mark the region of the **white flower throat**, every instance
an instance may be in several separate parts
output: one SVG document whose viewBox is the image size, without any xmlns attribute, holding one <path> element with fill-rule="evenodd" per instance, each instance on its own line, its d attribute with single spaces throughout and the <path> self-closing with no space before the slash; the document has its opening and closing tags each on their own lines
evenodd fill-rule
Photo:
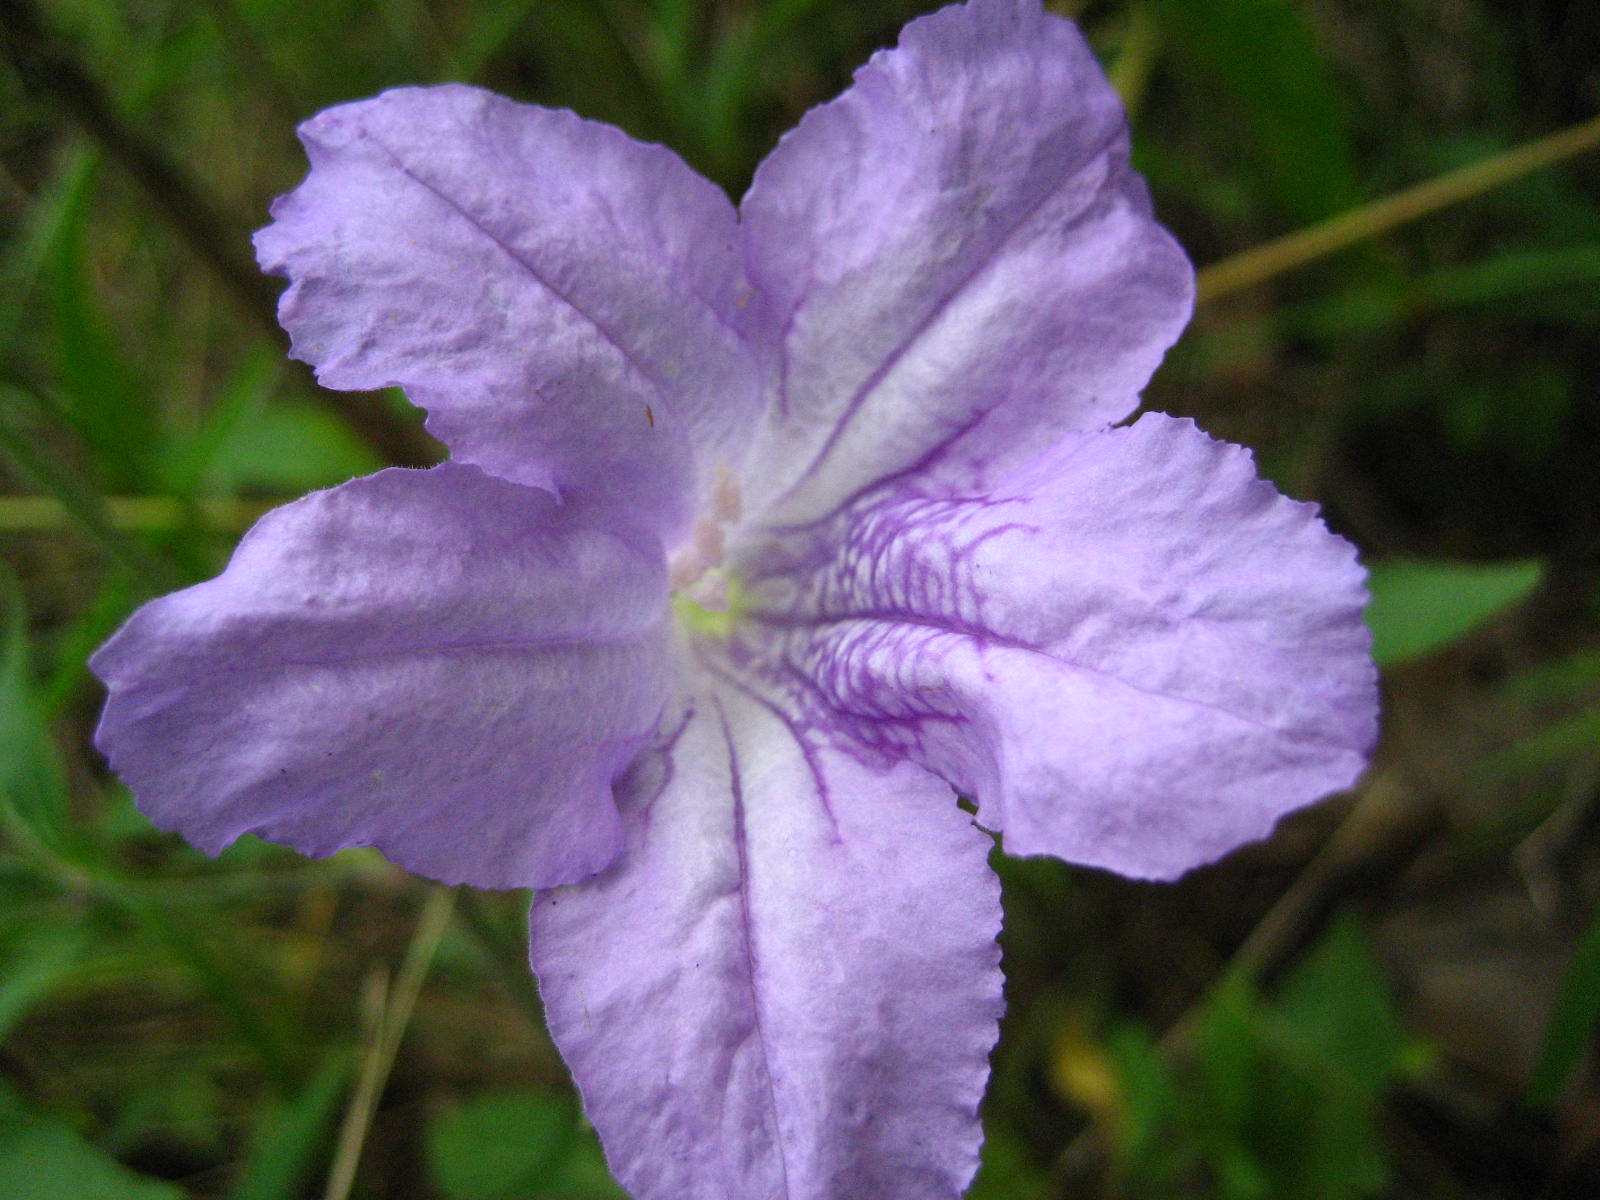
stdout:
<svg viewBox="0 0 1600 1200">
<path fill-rule="evenodd" d="M 727 465 L 718 463 L 709 494 L 709 505 L 697 517 L 690 535 L 668 557 L 668 576 L 675 607 L 686 624 L 700 632 L 717 632 L 730 621 L 736 587 L 723 567 L 726 544 L 724 528 L 742 516 L 742 498 L 737 479 Z"/>
</svg>

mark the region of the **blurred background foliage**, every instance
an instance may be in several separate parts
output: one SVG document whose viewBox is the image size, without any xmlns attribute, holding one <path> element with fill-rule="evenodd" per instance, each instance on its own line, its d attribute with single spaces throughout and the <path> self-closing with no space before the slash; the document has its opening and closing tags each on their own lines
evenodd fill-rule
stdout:
<svg viewBox="0 0 1600 1200">
<path fill-rule="evenodd" d="M 1600 160 L 1576 155 L 1403 225 L 1371 220 L 1381 198 L 1593 117 L 1600 108 L 1600 5 L 1575 0 L 1093 0 L 1052 6 L 1079 19 L 1131 105 L 1139 157 L 1162 214 L 1202 265 L 1354 211 L 1351 247 L 1251 282 L 1217 268 L 1191 330 L 1156 378 L 1147 400 L 1255 448 L 1265 470 L 1358 542 L 1374 572 L 1373 624 L 1385 670 L 1385 738 L 1372 772 L 1357 790 L 1288 821 L 1275 838 L 1170 887 L 1141 886 L 1046 860 L 1003 860 L 1009 1012 L 995 1059 L 978 1200 L 1195 1197 L 1247 1200 L 1600 1196 L 1600 1073 L 1591 1044 L 1600 1009 L 1600 335 Z M 737 196 L 779 133 L 930 2 L 900 0 L 0 0 L 0 1194 L 37 1199 L 351 1196 L 493 1200 L 618 1197 L 544 1028 L 522 950 L 524 897 L 439 891 L 357 851 L 315 863 L 248 839 L 213 862 L 146 825 L 89 744 L 99 698 L 84 657 L 142 598 L 216 572 L 254 514 L 308 489 L 436 453 L 401 397 L 321 394 L 286 353 L 247 235 L 305 171 L 292 127 L 323 106 L 399 84 L 461 79 L 600 119 L 671 146 Z"/>
</svg>

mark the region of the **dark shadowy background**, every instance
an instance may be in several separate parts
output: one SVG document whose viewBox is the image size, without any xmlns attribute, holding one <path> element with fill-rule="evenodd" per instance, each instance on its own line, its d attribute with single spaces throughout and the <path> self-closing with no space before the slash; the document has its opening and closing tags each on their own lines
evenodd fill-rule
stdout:
<svg viewBox="0 0 1600 1200">
<path fill-rule="evenodd" d="M 305 1197 L 353 1179 L 353 1196 L 462 1200 L 579 1200 L 617 1195 L 546 1035 L 522 954 L 523 896 L 443 893 L 359 852 L 318 863 L 251 841 L 213 862 L 147 826 L 89 745 L 99 697 L 84 657 L 140 600 L 218 571 L 236 535 L 266 506 L 391 462 L 423 462 L 434 451 L 400 397 L 320 394 L 286 354 L 247 236 L 305 169 L 292 128 L 321 107 L 397 84 L 461 79 L 614 123 L 671 146 L 737 196 L 775 137 L 929 3 L 832 0 L 0 0 L 0 1193 L 46 1200 Z M 1589 1199 L 1600 1194 L 1600 1082 L 1590 1038 L 1600 1011 L 1600 395 L 1600 155 L 1568 160 L 1243 288 L 1223 268 L 1147 399 L 1250 446 L 1285 491 L 1320 502 L 1375 569 L 1373 622 L 1385 668 L 1385 741 L 1362 787 L 1289 820 L 1274 839 L 1169 887 L 1137 885 L 1053 862 L 996 860 L 1005 882 L 1009 1012 L 994 1063 L 979 1200 L 1082 1197 L 1355 1200 L 1360 1196 Z M 1600 5 L 1574 0 L 1107 0 L 1070 5 L 1132 106 L 1137 149 L 1160 213 L 1203 266 L 1522 144 L 1600 112 Z"/>
</svg>

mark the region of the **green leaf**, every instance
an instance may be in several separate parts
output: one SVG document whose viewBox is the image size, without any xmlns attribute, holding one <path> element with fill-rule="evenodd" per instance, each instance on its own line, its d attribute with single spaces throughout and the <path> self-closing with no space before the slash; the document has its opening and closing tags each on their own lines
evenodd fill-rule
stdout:
<svg viewBox="0 0 1600 1200">
<path fill-rule="evenodd" d="M 1522 705 L 1547 705 L 1553 701 L 1568 701 L 1578 699 L 1600 687 L 1600 649 L 1584 649 L 1558 659 L 1525 669 L 1508 680 L 1498 693 L 1498 698 L 1507 703 Z"/>
<path fill-rule="evenodd" d="M 1595 304 L 1586 301 L 1600 288 L 1600 245 L 1581 243 L 1549 249 L 1507 251 L 1479 261 L 1376 284 L 1353 284 L 1338 291 L 1282 310 L 1279 316 L 1284 328 L 1298 334 L 1330 341 L 1386 330 L 1444 309 L 1468 308 L 1481 320 L 1520 325 L 1545 321 L 1591 328 L 1596 322 Z"/>
<path fill-rule="evenodd" d="M 965 1200 L 1040 1200 L 1050 1194 L 1050 1177 L 1032 1162 L 1025 1144 L 1015 1133 L 1003 1128 L 988 1128 L 985 1132 L 981 1165 L 977 1175 L 965 1196 Z"/>
<path fill-rule="evenodd" d="M 1205 1003 L 1198 1035 L 1199 1063 L 1206 1103 L 1190 1117 L 1208 1156 L 1216 1163 L 1226 1163 L 1242 1153 L 1241 1138 L 1254 1104 L 1258 1102 L 1262 1065 L 1257 1027 L 1259 1002 L 1249 982 L 1240 975 L 1227 975 L 1215 987 Z"/>
<path fill-rule="evenodd" d="M 505 49 L 527 61 L 543 78 L 547 91 L 589 118 L 613 123 L 642 140 L 665 140 L 671 132 L 671 115 L 678 110 L 671 96 L 663 96 L 657 81 L 646 71 L 641 48 L 628 38 L 604 6 L 577 0 L 541 0 L 537 21 L 528 23 Z"/>
<path fill-rule="evenodd" d="M 0 1192 L 10 1200 L 183 1200 L 183 1191 L 173 1184 L 143 1176 L 129 1170 L 67 1126 L 44 1114 L 32 1113 L 15 1093 L 0 1083 Z"/>
<path fill-rule="evenodd" d="M 1302 7 L 1288 0 L 1160 0 L 1155 10 L 1163 30 L 1165 51 L 1197 83 L 1191 98 L 1202 105 L 1214 100 L 1226 106 L 1244 125 L 1251 144 L 1240 147 L 1234 165 L 1254 170 L 1283 213 L 1299 221 L 1317 220 L 1351 206 L 1360 198 L 1346 110 Z"/>
<path fill-rule="evenodd" d="M 1182 1103 L 1172 1105 L 1171 1129 L 1157 1146 L 1146 1145 L 1127 1167 L 1130 1178 L 1154 1180 L 1154 1153 L 1165 1152 L 1168 1172 L 1182 1167 L 1186 1150 L 1212 1181 L 1214 1195 L 1225 1200 L 1357 1200 L 1379 1193 L 1389 1172 L 1376 1117 L 1383 1093 L 1403 1067 L 1407 1045 L 1385 975 L 1374 960 L 1362 927 L 1353 916 L 1336 919 L 1322 939 L 1302 958 L 1272 998 L 1263 998 L 1242 973 L 1229 973 L 1213 991 L 1202 1013 L 1193 1080 Z"/>
<path fill-rule="evenodd" d="M 76 965 L 84 953 L 87 940 L 82 930 L 59 921 L 40 922 L 20 916 L 0 929 L 0 1010 L 0 1040 L 4 1039 L 31 1008 L 51 993 Z"/>
<path fill-rule="evenodd" d="M 238 1035 L 254 1050 L 281 1093 L 292 1089 L 293 1078 L 289 1068 L 293 1040 L 286 1015 L 252 989 L 230 960 L 230 954 L 239 952 L 236 946 L 218 947 L 211 944 L 216 933 L 199 916 L 159 902 L 138 888 L 111 878 L 100 879 L 100 894 L 137 922 L 141 929 L 176 962 L 190 971 L 195 982 L 232 1021 Z"/>
<path fill-rule="evenodd" d="M 1483 760 L 1479 765 L 1485 779 L 1491 779 L 1548 767 L 1554 763 L 1569 762 L 1592 755 L 1595 746 L 1600 743 L 1600 704 L 1591 704 L 1574 713 L 1519 739 L 1511 745 Z"/>
<path fill-rule="evenodd" d="M 1355 1200 L 1379 1193 L 1388 1179 L 1388 1166 L 1375 1121 L 1381 1096 L 1399 1072 L 1407 1044 L 1386 978 L 1374 959 L 1361 923 L 1349 913 L 1341 915 L 1285 982 L 1264 1030 L 1290 1082 L 1262 1128 L 1281 1132 L 1257 1139 L 1264 1154 L 1274 1151 L 1275 1196 L 1311 1200 Z"/>
<path fill-rule="evenodd" d="M 375 454 L 349 431 L 349 427 L 326 410 L 306 404 L 284 403 L 258 406 L 244 415 L 219 443 L 209 465 L 208 484 L 228 492 L 239 490 L 293 495 L 331 486 L 382 467 Z"/>
<path fill-rule="evenodd" d="M 61 854 L 79 842 L 70 814 L 68 792 L 58 755 L 39 716 L 29 658 L 28 623 L 19 586 L 8 570 L 0 564 L 0 826 L 18 842 L 46 855 Z"/>
<path fill-rule="evenodd" d="M 1371 601 L 1365 615 L 1374 639 L 1374 656 L 1380 666 L 1392 666 L 1445 646 L 1500 610 L 1528 596 L 1542 579 L 1542 565 L 1536 561 L 1478 564 L 1474 563 L 1395 560 L 1374 564 L 1370 570 Z"/>
<path fill-rule="evenodd" d="M 128 331 L 120 330 L 102 305 L 103 288 L 95 286 L 88 251 L 93 243 L 94 194 L 87 187 L 76 192 L 60 223 L 51 270 L 53 321 L 48 325 L 56 337 L 56 365 L 67 408 L 78 433 L 92 447 L 112 489 L 141 491 L 152 452 L 161 442 L 157 407 L 143 401 L 149 389 L 124 344 Z"/>
<path fill-rule="evenodd" d="M 610 1177 L 596 1139 L 573 1098 L 532 1088 L 478 1096 L 444 1110 L 429 1129 L 428 1157 L 432 1173 L 443 1195 L 452 1200 L 623 1200 L 625 1195 Z"/>
<path fill-rule="evenodd" d="M 36 693 L 36 702 L 41 720 L 48 723 L 58 718 L 66 707 L 78 697 L 88 674 L 87 659 L 125 619 L 135 602 L 136 584 L 130 575 L 118 573 L 110 578 L 97 594 L 87 600 L 84 611 L 62 629 L 56 639 L 53 668 L 47 670 Z"/>
<path fill-rule="evenodd" d="M 228 1200 L 291 1200 L 300 1195 L 302 1182 L 327 1140 L 341 1105 L 352 1064 L 348 1054 L 328 1058 L 306 1086 L 269 1117 L 241 1173 L 227 1195 Z"/>
<path fill-rule="evenodd" d="M 91 191 L 96 181 L 99 158 L 98 152 L 81 146 L 65 150 L 51 178 L 41 187 L 23 216 L 23 228 L 10 232 L 0 258 L 0 293 L 14 298 L 13 302 L 0 307 L 0 357 L 22 361 L 23 344 L 37 338 L 38 308 L 21 300 L 45 274 L 64 227 L 82 210 L 82 197 Z"/>
<path fill-rule="evenodd" d="M 1553 1106 L 1566 1083 L 1583 1058 L 1600 1023 L 1600 911 L 1596 912 L 1595 920 L 1580 943 L 1566 972 L 1554 1006 L 1528 1093 L 1528 1102 L 1536 1108 L 1547 1109 Z"/>
<path fill-rule="evenodd" d="M 1151 1186 L 1154 1195 L 1192 1168 L 1194 1147 L 1185 1140 L 1170 1135 L 1182 1111 L 1182 1101 L 1173 1072 L 1162 1051 L 1146 1031 L 1136 1025 L 1123 1025 L 1110 1032 L 1105 1045 L 1121 1080 L 1124 1106 L 1123 1123 L 1116 1152 L 1118 1170 L 1131 1180 Z"/>
<path fill-rule="evenodd" d="M 464 27 L 443 53 L 439 73 L 441 80 L 477 81 L 491 60 L 498 55 L 539 6 L 540 0 L 512 0 L 468 11 Z"/>
<path fill-rule="evenodd" d="M 1343 913 L 1285 981 L 1277 997 L 1276 1013 L 1297 1051 L 1306 1054 L 1326 1083 L 1364 1101 L 1372 1103 L 1390 1078 L 1406 1047 L 1404 1030 L 1395 1011 L 1389 983 L 1374 958 L 1364 931 L 1355 916 Z"/>
<path fill-rule="evenodd" d="M 60 440 L 59 433 L 45 417 L 53 407 L 40 396 L 0 383 L 0 461 L 7 459 L 59 501 L 77 527 L 112 558 L 136 574 L 153 591 L 168 590 L 179 582 L 168 565 L 153 556 L 140 542 L 115 529 L 100 492 L 60 457 L 45 448 L 50 442 Z M 22 414 L 32 412 L 31 422 Z"/>
</svg>

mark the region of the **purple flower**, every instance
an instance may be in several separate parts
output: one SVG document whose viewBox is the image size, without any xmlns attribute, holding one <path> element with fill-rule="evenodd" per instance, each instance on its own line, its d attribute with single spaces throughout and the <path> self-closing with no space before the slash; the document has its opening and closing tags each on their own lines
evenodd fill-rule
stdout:
<svg viewBox="0 0 1600 1200">
<path fill-rule="evenodd" d="M 256 242 L 265 268 L 292 280 L 280 310 L 295 349 L 331 388 L 405 387 L 453 458 L 430 471 L 386 470 L 277 509 L 248 533 L 221 577 L 144 606 L 93 660 L 111 692 L 98 740 L 152 818 L 213 853 L 248 831 L 320 855 L 362 844 L 448 883 L 535 888 L 530 940 L 551 1023 L 620 1179 L 641 1200 L 918 1200 L 958 1195 L 977 1167 L 979 1106 L 1001 1006 L 998 888 L 985 863 L 990 840 L 955 803 L 965 793 L 1008 848 L 1165 880 L 1266 833 L 1280 815 L 1356 778 L 1374 733 L 1375 685 L 1360 617 L 1363 578 L 1349 546 L 1255 476 L 1248 453 L 1159 414 L 1116 428 L 1189 314 L 1193 274 L 1130 170 L 1123 112 L 1077 31 L 1030 0 L 976 0 L 913 22 L 838 100 L 812 111 L 763 164 L 739 211 L 669 152 L 580 119 L 460 87 L 400 90 L 324 112 L 301 130 L 313 169 Z"/>
</svg>

